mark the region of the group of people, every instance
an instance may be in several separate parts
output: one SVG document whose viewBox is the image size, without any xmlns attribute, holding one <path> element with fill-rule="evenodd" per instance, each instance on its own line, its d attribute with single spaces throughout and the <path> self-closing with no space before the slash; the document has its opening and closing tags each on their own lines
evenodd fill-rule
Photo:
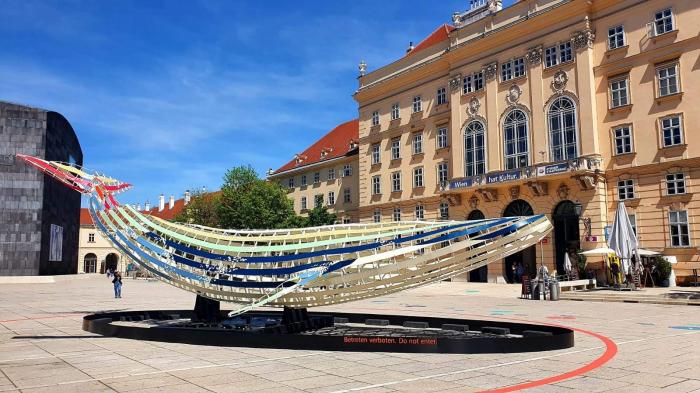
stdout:
<svg viewBox="0 0 700 393">
<path fill-rule="evenodd" d="M 512 265 L 512 276 L 514 280 L 516 283 L 520 283 L 522 279 L 523 275 L 525 275 L 526 271 L 522 263 L 523 262 L 517 262 Z"/>
<path fill-rule="evenodd" d="M 108 268 L 107 271 L 107 278 L 112 278 L 112 283 L 114 287 L 114 290 L 115 298 L 121 298 L 122 278 L 121 272 L 113 270 L 112 268 Z"/>
</svg>

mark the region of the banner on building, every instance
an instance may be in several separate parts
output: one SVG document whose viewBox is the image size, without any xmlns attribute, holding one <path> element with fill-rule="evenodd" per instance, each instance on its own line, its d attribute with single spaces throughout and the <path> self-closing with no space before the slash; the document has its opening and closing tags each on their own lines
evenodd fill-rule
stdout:
<svg viewBox="0 0 700 393">
<path fill-rule="evenodd" d="M 454 189 L 465 188 L 471 187 L 473 184 L 473 179 L 471 178 L 468 178 L 464 179 L 452 180 L 450 183 L 450 189 Z"/>
<path fill-rule="evenodd" d="M 545 176 L 564 172 L 568 171 L 569 167 L 569 163 L 559 163 L 555 164 L 537 167 L 537 176 Z"/>
<path fill-rule="evenodd" d="M 515 170 L 513 171 L 496 173 L 494 174 L 490 174 L 486 175 L 486 183 L 489 184 L 498 183 L 520 179 L 522 176 L 522 170 Z"/>
<path fill-rule="evenodd" d="M 63 261 L 62 255 L 63 233 L 63 227 L 51 224 L 50 231 L 50 240 L 49 257 L 49 261 Z"/>
</svg>

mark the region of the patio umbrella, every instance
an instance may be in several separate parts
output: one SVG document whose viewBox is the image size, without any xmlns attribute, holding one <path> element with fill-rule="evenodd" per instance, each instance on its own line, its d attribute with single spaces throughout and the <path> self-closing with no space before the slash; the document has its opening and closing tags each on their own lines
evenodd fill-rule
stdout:
<svg viewBox="0 0 700 393">
<path fill-rule="evenodd" d="M 612 253 L 615 253 L 615 250 L 612 249 L 607 247 L 601 247 L 589 250 L 580 253 L 580 254 L 585 255 L 602 255 L 606 256 Z"/>
<path fill-rule="evenodd" d="M 639 248 L 641 249 L 637 249 L 638 252 L 640 256 L 650 256 L 661 255 L 661 253 L 655 251 L 643 249 Z"/>
<path fill-rule="evenodd" d="M 609 247 L 614 250 L 617 255 L 621 260 L 622 266 L 622 271 L 626 274 L 632 274 L 631 257 L 636 254 L 636 265 L 639 265 L 639 255 L 637 251 L 639 247 L 637 239 L 635 235 L 623 202 L 619 202 L 617 208 L 608 243 Z"/>
<path fill-rule="evenodd" d="M 568 253 L 565 253 L 564 262 L 564 266 L 563 264 L 564 269 L 567 274 L 570 274 L 572 270 L 572 264 L 570 259 Z"/>
</svg>

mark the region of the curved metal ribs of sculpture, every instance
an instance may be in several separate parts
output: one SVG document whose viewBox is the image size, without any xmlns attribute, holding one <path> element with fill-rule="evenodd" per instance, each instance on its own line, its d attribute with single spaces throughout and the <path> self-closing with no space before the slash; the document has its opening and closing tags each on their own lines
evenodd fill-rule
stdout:
<svg viewBox="0 0 700 393">
<path fill-rule="evenodd" d="M 544 215 L 463 221 L 422 221 L 344 224 L 319 227 L 272 230 L 225 230 L 194 225 L 177 224 L 144 214 L 127 205 L 120 205 L 112 195 L 128 189 L 130 185 L 102 175 L 92 174 L 70 165 L 18 154 L 17 156 L 79 192 L 88 195 L 90 215 L 98 228 L 113 244 L 136 263 L 167 283 L 212 299 L 236 303 L 240 306 L 233 314 L 238 314 L 259 306 L 277 306 L 304 307 L 328 305 L 383 295 L 443 280 L 478 268 L 534 245 L 551 230 L 551 224 Z"/>
</svg>

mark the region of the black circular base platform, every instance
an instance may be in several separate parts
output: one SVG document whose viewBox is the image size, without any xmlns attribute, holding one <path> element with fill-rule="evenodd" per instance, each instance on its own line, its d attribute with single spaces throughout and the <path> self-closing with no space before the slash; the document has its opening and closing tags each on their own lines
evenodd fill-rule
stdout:
<svg viewBox="0 0 700 393">
<path fill-rule="evenodd" d="M 83 330 L 102 335 L 131 339 L 204 345 L 313 350 L 431 353 L 510 353 L 555 350 L 574 347 L 574 334 L 572 330 L 561 327 L 510 322 L 410 316 L 323 312 L 309 312 L 307 321 L 286 325 L 281 324 L 283 313 L 279 311 L 254 311 L 228 320 L 222 311 L 223 321 L 217 324 L 191 323 L 192 311 L 172 310 L 104 313 L 88 315 L 83 319 Z"/>
</svg>

